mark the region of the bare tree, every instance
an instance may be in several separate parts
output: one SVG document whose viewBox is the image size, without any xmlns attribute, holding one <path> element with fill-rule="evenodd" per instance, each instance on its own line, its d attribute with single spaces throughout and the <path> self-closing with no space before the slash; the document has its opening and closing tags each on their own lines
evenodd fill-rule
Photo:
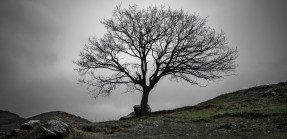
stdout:
<svg viewBox="0 0 287 139">
<path fill-rule="evenodd" d="M 235 61 L 237 57 L 237 50 L 229 48 L 223 32 L 218 33 L 213 29 L 205 25 L 206 19 L 200 17 L 196 14 L 189 14 L 181 10 L 173 10 L 169 8 L 151 6 L 145 9 L 140 9 L 134 5 L 124 10 L 118 5 L 113 12 L 113 18 L 101 21 L 105 26 L 108 32 L 100 39 L 90 38 L 88 43 L 80 54 L 80 59 L 74 62 L 80 67 L 76 70 L 82 75 L 88 75 L 89 78 L 82 78 L 80 82 L 89 86 L 93 86 L 96 97 L 100 95 L 110 95 L 112 91 L 121 85 L 125 85 L 128 91 L 138 91 L 142 92 L 141 109 L 141 115 L 148 115 L 148 97 L 150 92 L 163 77 L 168 77 L 172 80 L 183 80 L 192 84 L 198 84 L 197 79 L 204 79 L 208 81 L 213 81 L 223 77 L 232 72 L 236 68 Z M 98 69 L 104 69 L 110 72 L 107 76 L 98 74 Z"/>
</svg>

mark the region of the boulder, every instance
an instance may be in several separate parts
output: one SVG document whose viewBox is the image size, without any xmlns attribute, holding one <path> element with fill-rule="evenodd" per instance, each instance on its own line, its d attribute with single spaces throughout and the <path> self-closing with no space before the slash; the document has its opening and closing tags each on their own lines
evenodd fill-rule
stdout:
<svg viewBox="0 0 287 139">
<path fill-rule="evenodd" d="M 30 120 L 30 121 L 25 123 L 20 126 L 20 129 L 14 129 L 11 133 L 11 134 L 6 137 L 10 138 L 57 138 L 57 134 L 48 129 L 44 127 L 43 126 L 39 120 Z"/>
<path fill-rule="evenodd" d="M 46 128 L 42 126 L 37 126 L 39 127 L 35 127 L 25 138 L 35 138 L 42 139 L 55 138 L 59 138 L 61 137 L 57 136 L 57 134 Z"/>
<path fill-rule="evenodd" d="M 61 138 L 69 136 L 72 131 L 72 127 L 67 124 L 66 123 L 55 120 L 51 120 L 46 123 L 47 124 L 43 124 L 38 120 L 30 120 L 29 122 L 25 123 L 20 126 L 20 129 L 16 129 L 12 131 L 10 135 L 7 136 L 7 138 L 36 138 L 40 139 L 55 138 Z"/>
<path fill-rule="evenodd" d="M 140 116 L 141 114 L 141 105 L 134 105 L 133 108 L 134 108 L 134 112 L 136 116 Z M 151 112 L 151 109 L 149 105 L 146 107 L 148 107 L 148 111 Z"/>
<path fill-rule="evenodd" d="M 141 105 L 134 105 L 133 108 L 134 108 L 134 112 L 133 112 L 126 116 L 120 118 L 120 120 L 124 120 L 136 117 L 137 116 L 141 116 Z M 149 105 L 148 106 L 148 111 L 151 112 L 151 109 Z"/>
<path fill-rule="evenodd" d="M 65 137 L 69 135 L 72 131 L 70 126 L 67 124 L 63 122 L 55 120 L 51 120 L 47 122 L 48 128 L 53 132 L 57 134 L 57 136 L 61 137 Z"/>
</svg>

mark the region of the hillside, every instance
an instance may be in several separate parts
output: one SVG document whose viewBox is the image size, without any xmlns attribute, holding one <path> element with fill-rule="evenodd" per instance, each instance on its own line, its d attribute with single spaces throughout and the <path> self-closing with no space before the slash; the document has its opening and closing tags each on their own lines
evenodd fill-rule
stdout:
<svg viewBox="0 0 287 139">
<path fill-rule="evenodd" d="M 8 132 L 13 129 L 18 127 L 21 123 L 22 122 L 24 121 L 24 118 L 20 117 L 16 114 L 6 111 L 0 110 L 0 138 Z"/>
<path fill-rule="evenodd" d="M 19 115 L 6 111 L 0 110 L 0 125 L 2 125 L 12 123 L 16 121 L 20 121 L 24 119 L 25 118 L 19 117 Z"/>
<path fill-rule="evenodd" d="M 73 124 L 80 124 L 89 123 L 91 122 L 87 120 L 79 116 L 78 116 L 64 112 L 60 111 L 51 111 L 53 112 L 49 112 L 43 113 L 26 119 L 29 120 L 39 120 L 45 122 L 49 121 L 50 120 L 58 120 L 66 123 Z"/>
<path fill-rule="evenodd" d="M 178 109 L 153 112 L 149 117 L 138 117 L 129 119 L 94 123 L 77 116 L 63 112 L 51 112 L 40 114 L 24 120 L 26 122 L 29 120 L 39 120 L 43 123 L 49 120 L 55 119 L 69 124 L 72 129 L 72 131 L 68 138 L 287 138 L 287 82 L 277 84 L 260 86 L 225 94 L 194 106 L 183 107 Z M 14 117 L 18 115 L 10 115 Z M 22 136 L 16 136 L 17 138 Z"/>
<path fill-rule="evenodd" d="M 225 138 L 223 137 L 232 138 L 287 138 L 287 83 L 280 83 L 273 85 L 265 85 L 242 90 L 227 94 L 222 95 L 208 101 L 199 104 L 195 106 L 189 106 L 173 110 L 154 112 L 148 117 L 142 117 L 124 120 L 103 122 L 97 123 L 79 125 L 75 127 L 78 133 L 72 136 L 76 137 L 119 138 L 136 138 L 140 137 L 155 138 Z"/>
</svg>

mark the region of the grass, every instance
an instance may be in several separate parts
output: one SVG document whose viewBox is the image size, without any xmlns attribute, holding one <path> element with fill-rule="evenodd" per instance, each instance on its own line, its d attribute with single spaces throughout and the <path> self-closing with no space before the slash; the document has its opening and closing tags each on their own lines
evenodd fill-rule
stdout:
<svg viewBox="0 0 287 139">
<path fill-rule="evenodd" d="M 88 138 L 92 137 L 95 138 L 286 138 L 287 136 L 287 83 L 281 83 L 273 85 L 266 85 L 238 91 L 231 93 L 222 95 L 208 101 L 199 104 L 195 106 L 185 107 L 179 109 L 152 113 L 149 117 L 140 117 L 124 120 L 103 122 L 86 124 L 74 125 L 74 128 L 77 130 L 71 138 L 84 136 Z M 270 90 L 276 92 L 275 94 L 270 93 Z M 77 132 L 80 136 L 76 136 Z"/>
</svg>

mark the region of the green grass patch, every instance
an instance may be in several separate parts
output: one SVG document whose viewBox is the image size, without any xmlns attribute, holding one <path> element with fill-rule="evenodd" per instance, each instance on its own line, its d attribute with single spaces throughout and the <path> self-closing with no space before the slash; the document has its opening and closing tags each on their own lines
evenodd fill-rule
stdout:
<svg viewBox="0 0 287 139">
<path fill-rule="evenodd" d="M 205 109 L 203 110 L 191 112 L 189 113 L 188 117 L 195 121 L 199 120 L 208 119 L 215 115 L 216 113 L 217 112 L 213 109 Z"/>
<path fill-rule="evenodd" d="M 268 107 L 262 110 L 263 113 L 272 115 L 273 114 L 287 114 L 287 105 L 282 105 L 284 106 L 278 106 Z"/>
</svg>

